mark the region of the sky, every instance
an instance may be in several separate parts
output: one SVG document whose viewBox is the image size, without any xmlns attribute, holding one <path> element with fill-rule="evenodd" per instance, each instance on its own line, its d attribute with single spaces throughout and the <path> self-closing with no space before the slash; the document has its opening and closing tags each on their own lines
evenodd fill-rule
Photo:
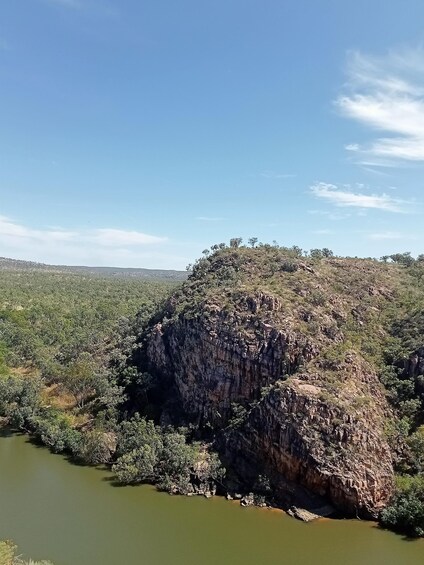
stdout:
<svg viewBox="0 0 424 565">
<path fill-rule="evenodd" d="M 134 0 L 0 0 L 0 256 L 60 264 L 182 269 L 201 255 L 202 250 L 233 237 L 258 237 L 260 241 L 305 248 L 329 247 L 339 255 L 378 257 L 395 252 L 411 251 L 414 256 L 424 252 L 424 56 L 424 2 L 418 0 Z"/>
</svg>

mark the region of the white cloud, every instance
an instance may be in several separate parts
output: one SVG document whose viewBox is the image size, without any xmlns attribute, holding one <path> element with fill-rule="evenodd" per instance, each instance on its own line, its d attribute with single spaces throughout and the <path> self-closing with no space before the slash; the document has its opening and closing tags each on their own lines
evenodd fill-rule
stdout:
<svg viewBox="0 0 424 565">
<path fill-rule="evenodd" d="M 336 105 L 342 114 L 386 135 L 376 138 L 368 144 L 362 146 L 357 143 L 351 143 L 344 147 L 350 151 L 362 154 L 364 165 L 367 155 L 375 158 L 374 165 L 393 166 L 401 162 L 424 161 L 424 51 L 421 49 L 392 52 L 385 57 L 370 57 L 357 52 L 351 53 L 349 57 L 347 93 L 336 99 Z"/>
<path fill-rule="evenodd" d="M 203 216 L 200 216 L 196 217 L 196 220 L 206 222 L 215 222 L 222 221 L 225 219 L 222 217 L 211 217 Z"/>
<path fill-rule="evenodd" d="M 357 143 L 353 143 L 345 146 L 345 149 L 349 151 L 358 151 L 360 148 L 358 144 Z"/>
<path fill-rule="evenodd" d="M 101 229 L 93 230 L 92 234 L 87 235 L 88 239 L 101 245 L 112 246 L 142 245 L 162 242 L 166 240 L 166 238 L 154 236 L 135 231 L 128 231 L 108 228 L 110 229 Z"/>
<path fill-rule="evenodd" d="M 314 215 L 324 216 L 330 220 L 336 221 L 343 220 L 347 218 L 351 215 L 350 213 L 340 212 L 332 212 L 324 210 L 319 210 L 313 209 L 308 211 L 309 214 Z"/>
<path fill-rule="evenodd" d="M 384 232 L 368 234 L 367 238 L 374 240 L 388 240 L 409 239 L 414 239 L 410 236 L 408 236 L 399 232 L 387 231 Z"/>
<path fill-rule="evenodd" d="M 375 194 L 366 194 L 359 192 L 355 192 L 350 189 L 349 185 L 344 185 L 342 189 L 333 184 L 320 182 L 310 187 L 310 190 L 315 197 L 322 199 L 338 207 L 349 207 L 358 208 L 363 210 L 368 209 L 374 209 L 391 212 L 407 212 L 407 201 L 395 199 L 384 193 L 379 195 Z"/>
<path fill-rule="evenodd" d="M 325 229 L 321 229 L 313 230 L 311 233 L 315 235 L 330 235 L 334 233 L 332 230 L 323 228 Z"/>
<path fill-rule="evenodd" d="M 7 238 L 12 238 L 17 241 L 32 240 L 39 242 L 39 243 L 52 241 L 61 242 L 68 241 L 74 239 L 78 234 L 74 232 L 59 229 L 49 230 L 35 230 L 19 224 L 4 216 L 0 216 L 0 235 L 2 239 Z"/>
<path fill-rule="evenodd" d="M 142 267 L 183 268 L 190 260 L 168 252 L 169 246 L 167 238 L 152 235 L 133 230 L 124 230 L 109 228 L 82 230 L 68 230 L 56 228 L 35 229 L 17 222 L 5 216 L 0 216 L 0 255 L 4 256 L 57 264 L 83 264 L 115 266 L 138 266 Z"/>
</svg>

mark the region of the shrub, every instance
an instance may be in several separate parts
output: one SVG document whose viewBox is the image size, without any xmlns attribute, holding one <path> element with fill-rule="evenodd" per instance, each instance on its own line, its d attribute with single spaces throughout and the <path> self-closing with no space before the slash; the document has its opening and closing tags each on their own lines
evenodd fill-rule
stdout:
<svg viewBox="0 0 424 565">
<path fill-rule="evenodd" d="M 29 420 L 36 414 L 40 406 L 40 392 L 42 385 L 41 379 L 35 377 L 31 378 L 25 378 L 10 375 L 5 377 L 0 377 L 0 416 L 5 417 L 10 425 L 16 428 L 23 428 L 27 425 Z"/>
<path fill-rule="evenodd" d="M 392 501 L 382 512 L 380 518 L 380 522 L 383 526 L 405 534 L 412 537 L 417 537 L 424 536 L 424 475 L 419 475 L 412 477 L 400 477 L 397 482 L 397 489 Z"/>
<path fill-rule="evenodd" d="M 45 445 L 50 448 L 53 452 L 58 453 L 65 451 L 75 454 L 79 452 L 82 436 L 81 432 L 73 429 L 67 416 L 57 410 L 51 409 L 45 409 L 36 417 L 31 419 L 31 424 L 35 436 Z"/>
<path fill-rule="evenodd" d="M 201 450 L 199 444 L 195 443 L 189 444 L 184 434 L 171 428 L 163 430 L 149 421 L 137 415 L 130 420 L 122 422 L 120 432 L 118 436 L 118 458 L 112 469 L 118 481 L 125 484 L 133 484 L 148 481 L 154 483 L 163 491 L 183 493 L 192 492 L 194 483 L 204 491 L 209 490 L 211 483 L 223 476 L 224 471 L 216 454 L 210 453 L 205 449 Z"/>
</svg>

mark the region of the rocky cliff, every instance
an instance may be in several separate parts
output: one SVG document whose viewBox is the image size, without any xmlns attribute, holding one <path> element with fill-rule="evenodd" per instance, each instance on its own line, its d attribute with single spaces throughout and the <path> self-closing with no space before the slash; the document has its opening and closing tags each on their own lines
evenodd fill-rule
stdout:
<svg viewBox="0 0 424 565">
<path fill-rule="evenodd" d="M 345 514 L 372 517 L 386 504 L 393 491 L 392 455 L 385 434 L 385 423 L 391 412 L 371 359 L 377 354 L 375 340 L 384 338 L 384 328 L 379 322 L 384 306 L 392 300 L 396 285 L 387 270 L 376 268 L 373 262 L 330 259 L 319 265 L 270 249 L 225 249 L 200 262 L 187 283 L 174 295 L 147 334 L 148 370 L 168 382 L 173 398 L 199 429 L 212 429 L 224 459 L 238 477 L 252 485 L 259 476 L 268 477 L 275 497 L 284 506 L 298 503 L 311 506 L 327 501 Z"/>
</svg>

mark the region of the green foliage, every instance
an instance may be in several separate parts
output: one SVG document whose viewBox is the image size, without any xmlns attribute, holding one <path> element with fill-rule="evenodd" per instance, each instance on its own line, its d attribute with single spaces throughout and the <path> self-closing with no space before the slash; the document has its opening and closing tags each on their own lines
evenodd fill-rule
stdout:
<svg viewBox="0 0 424 565">
<path fill-rule="evenodd" d="M 13 375 L 0 377 L 0 416 L 4 418 L 12 427 L 24 429 L 28 423 L 37 413 L 41 404 L 40 393 L 42 386 L 42 382 L 40 378 L 25 378 Z"/>
<path fill-rule="evenodd" d="M 228 424 L 230 428 L 237 428 L 241 426 L 244 422 L 248 414 L 247 408 L 240 404 L 236 403 L 231 403 L 231 416 Z"/>
<path fill-rule="evenodd" d="M 382 512 L 380 518 L 380 522 L 383 526 L 403 533 L 409 536 L 414 537 L 424 536 L 424 475 L 418 475 L 414 477 L 406 476 L 398 478 L 396 494 L 390 504 Z"/>
<path fill-rule="evenodd" d="M 63 370 L 61 377 L 61 381 L 63 385 L 75 398 L 76 404 L 79 408 L 83 408 L 84 405 L 91 392 L 93 393 L 96 386 L 96 378 L 94 364 L 89 355 L 83 353 L 81 356 L 70 363 Z"/>
<path fill-rule="evenodd" d="M 98 465 L 111 463 L 116 449 L 116 438 L 114 433 L 97 428 L 98 429 L 89 430 L 82 433 L 79 440 L 75 445 L 75 447 L 71 446 L 71 450 L 76 458 L 88 465 Z"/>
<path fill-rule="evenodd" d="M 15 552 L 16 546 L 12 542 L 8 541 L 0 541 L 0 565 L 13 565 L 15 561 L 14 556 L 15 558 Z"/>
<path fill-rule="evenodd" d="M 52 409 L 42 409 L 39 414 L 31 419 L 31 424 L 34 435 L 45 445 L 50 448 L 53 452 L 59 453 L 65 451 L 72 453 L 78 453 L 80 442 L 83 435 L 72 427 L 68 417 L 60 411 Z"/>
<path fill-rule="evenodd" d="M 397 253 L 390 255 L 386 255 L 380 258 L 383 262 L 387 262 L 389 259 L 393 262 L 402 265 L 406 267 L 409 267 L 413 265 L 415 261 L 416 260 L 412 257 L 410 252 L 406 252 L 402 253 Z"/>
<path fill-rule="evenodd" d="M 7 359 L 9 355 L 8 349 L 5 343 L 0 341 L 0 377 L 5 375 L 9 373 L 9 369 L 7 365 Z"/>
<path fill-rule="evenodd" d="M 283 261 L 282 261 L 279 267 L 279 270 L 285 272 L 289 273 L 293 273 L 297 271 L 299 267 L 298 266 L 294 261 L 287 260 Z"/>
<path fill-rule="evenodd" d="M 3 363 L 17 367 L 29 365 L 39 370 L 49 383 L 60 381 L 63 372 L 71 371 L 74 364 L 80 364 L 82 359 L 88 360 L 94 372 L 98 372 L 109 359 L 114 349 L 120 349 L 120 341 L 128 335 L 129 318 L 138 314 L 134 325 L 138 327 L 149 319 L 159 302 L 167 296 L 175 284 L 167 282 L 147 281 L 129 278 L 92 276 L 67 272 L 46 272 L 38 270 L 29 270 L 24 273 L 11 270 L 0 270 L 0 294 L 2 298 L 0 309 L 0 371 Z"/>
<path fill-rule="evenodd" d="M 118 480 L 125 483 L 153 482 L 160 488 L 174 492 L 188 492 L 196 488 L 210 489 L 223 473 L 218 457 L 197 443 L 188 441 L 185 432 L 157 427 L 153 421 L 136 416 L 126 420 L 124 401 L 130 394 L 132 406 L 139 404 L 148 415 L 157 400 L 157 380 L 147 372 L 138 370 L 131 360 L 141 352 L 137 337 L 172 287 L 169 283 L 146 282 L 138 280 L 95 277 L 71 273 L 28 270 L 23 277 L 21 272 L 0 271 L 0 290 L 3 296 L 0 311 L 0 415 L 12 426 L 30 431 L 36 439 L 56 453 L 66 452 L 79 461 L 90 465 L 111 464 Z M 234 250 L 242 243 L 237 237 L 232 243 Z"/>
<path fill-rule="evenodd" d="M 118 481 L 125 484 L 133 484 L 147 481 L 156 483 L 158 488 L 172 492 L 187 493 L 193 491 L 193 483 L 209 485 L 223 476 L 223 471 L 218 458 L 216 454 L 203 454 L 203 461 L 200 445 L 195 443 L 188 444 L 184 434 L 172 429 L 162 429 L 136 414 L 132 419 L 122 422 L 118 437 L 117 460 L 112 469 Z"/>
<path fill-rule="evenodd" d="M 119 482 L 126 484 L 133 484 L 145 481 L 153 481 L 155 477 L 155 471 L 158 460 L 156 446 L 145 444 L 129 452 L 122 455 L 113 466 L 112 469 L 116 476 Z"/>
<path fill-rule="evenodd" d="M 400 419 L 397 418 L 386 421 L 385 434 L 388 442 L 390 446 L 394 452 L 401 452 L 405 444 L 407 439 L 410 432 L 411 424 L 408 418 L 402 418 Z"/>
<path fill-rule="evenodd" d="M 238 237 L 239 238 L 234 238 L 230 239 L 230 247 L 233 248 L 237 248 L 241 246 L 242 242 L 242 238 Z"/>
<path fill-rule="evenodd" d="M 51 561 L 34 561 L 30 559 L 29 561 L 23 560 L 16 555 L 17 548 L 13 542 L 9 541 L 0 541 L 0 565 L 52 565 Z"/>
<path fill-rule="evenodd" d="M 418 473 L 424 473 L 424 426 L 420 426 L 416 431 L 407 438 L 407 443 L 410 449 L 411 453 L 411 465 L 413 472 Z"/>
<path fill-rule="evenodd" d="M 309 256 L 313 259 L 318 260 L 326 258 L 329 258 L 334 256 L 334 254 L 331 250 L 327 248 L 322 248 L 324 249 L 311 249 L 309 253 Z"/>
</svg>

